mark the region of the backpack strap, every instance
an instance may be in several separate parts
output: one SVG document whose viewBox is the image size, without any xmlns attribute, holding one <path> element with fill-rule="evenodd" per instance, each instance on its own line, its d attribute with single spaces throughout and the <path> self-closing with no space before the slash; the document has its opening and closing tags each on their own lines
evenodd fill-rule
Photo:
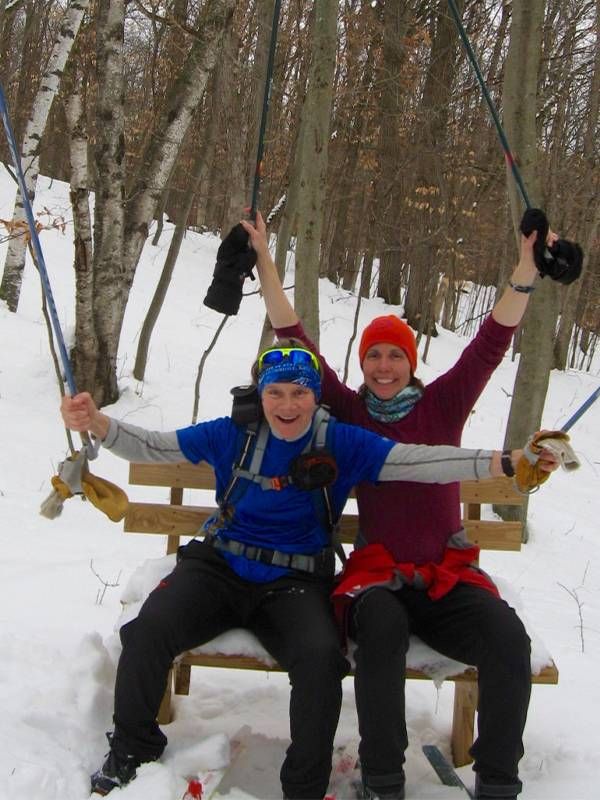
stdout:
<svg viewBox="0 0 600 800">
<path fill-rule="evenodd" d="M 263 420 L 251 423 L 246 428 L 244 441 L 240 451 L 240 455 L 233 467 L 230 481 L 221 498 L 217 498 L 220 514 L 206 530 L 209 534 L 215 526 L 225 523 L 233 517 L 236 505 L 248 487 L 248 481 L 259 484 L 264 491 L 281 488 L 277 478 L 266 477 L 260 474 L 262 464 L 270 430 L 267 422 Z M 337 524 L 329 485 L 311 490 L 311 496 L 316 515 L 329 537 L 329 546 L 334 548 L 343 565 L 347 557 L 337 535 Z M 312 434 L 302 452 L 306 453 L 313 449 L 325 450 L 332 431 L 330 423 L 334 422 L 328 410 L 320 405 L 315 412 L 312 423 Z M 251 462 L 246 467 L 249 457 Z"/>
<path fill-rule="evenodd" d="M 329 545 L 334 549 L 343 566 L 346 562 L 347 558 L 339 537 L 339 519 L 335 516 L 330 486 L 325 486 L 311 491 L 314 507 L 321 522 L 329 536 Z M 331 439 L 333 426 L 335 419 L 330 414 L 327 408 L 320 406 L 315 414 L 313 421 L 313 436 L 310 443 L 315 449 L 320 450 L 326 449 Z"/>
</svg>

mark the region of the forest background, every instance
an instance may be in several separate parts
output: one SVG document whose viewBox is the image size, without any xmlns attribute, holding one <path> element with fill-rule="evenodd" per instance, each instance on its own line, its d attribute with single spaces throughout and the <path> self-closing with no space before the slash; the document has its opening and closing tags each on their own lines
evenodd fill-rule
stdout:
<svg viewBox="0 0 600 800">
<path fill-rule="evenodd" d="M 295 307 L 315 340 L 319 340 L 318 278 L 323 275 L 361 298 L 376 295 L 403 308 L 405 317 L 425 342 L 424 359 L 437 325 L 465 334 L 475 330 L 516 261 L 522 202 L 507 171 L 498 139 L 445 0 L 69 0 L 5 0 L 0 3 L 0 79 L 5 90 L 31 197 L 39 172 L 70 183 L 75 244 L 76 320 L 72 361 L 77 385 L 89 389 L 101 405 L 118 399 L 117 352 L 127 300 L 143 246 L 150 236 L 158 243 L 165 216 L 177 226 L 140 338 L 133 375 L 144 378 L 150 340 L 187 229 L 226 233 L 249 202 L 265 86 L 270 86 L 270 112 L 266 130 L 260 205 L 265 214 L 285 196 L 285 205 L 269 227 L 277 237 L 276 261 L 282 274 L 291 248 L 295 259 Z M 581 243 L 586 254 L 584 277 L 566 289 L 547 279 L 539 282 L 514 348 L 520 355 L 504 444 L 514 446 L 539 426 L 551 369 L 589 368 L 600 332 L 598 237 L 598 124 L 600 112 L 600 0 L 455 0 L 534 206 L 545 208 L 554 230 Z M 13 219 L 4 221 L 9 241 L 0 290 L 9 310 L 17 313 L 27 242 L 22 203 L 18 195 Z M 274 8 L 280 12 L 272 82 L 266 77 Z M 473 315 L 458 319 L 459 297 L 468 288 L 473 294 Z M 39 228 L 64 225 L 65 219 L 40 215 Z M 0 158 L 10 163 L 5 142 L 0 141 Z M 262 342 L 272 335 L 266 324 Z"/>
</svg>

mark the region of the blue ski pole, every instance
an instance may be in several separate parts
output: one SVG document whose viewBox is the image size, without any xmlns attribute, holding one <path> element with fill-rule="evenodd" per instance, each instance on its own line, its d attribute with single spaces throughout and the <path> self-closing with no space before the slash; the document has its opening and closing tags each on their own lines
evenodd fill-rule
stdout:
<svg viewBox="0 0 600 800">
<path fill-rule="evenodd" d="M 561 428 L 562 432 L 567 432 L 600 396 L 600 387 L 598 387 L 574 413 Z"/>
<path fill-rule="evenodd" d="M 75 395 L 77 390 L 58 316 L 38 235 L 35 224 L 31 203 L 26 186 L 19 152 L 10 120 L 5 94 L 0 82 L 0 111 L 6 134 L 8 144 L 14 164 L 16 176 L 24 207 L 31 238 L 31 243 L 40 276 L 60 354 L 67 384 L 71 395 Z"/>
</svg>

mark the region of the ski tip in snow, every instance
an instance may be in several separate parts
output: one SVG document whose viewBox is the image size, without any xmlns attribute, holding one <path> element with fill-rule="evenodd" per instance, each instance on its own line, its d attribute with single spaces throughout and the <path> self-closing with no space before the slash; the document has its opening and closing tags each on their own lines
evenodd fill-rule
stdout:
<svg viewBox="0 0 600 800">
<path fill-rule="evenodd" d="M 437 746 L 427 744 L 422 746 L 422 750 L 427 759 L 442 783 L 447 786 L 459 788 L 464 791 L 469 798 L 473 798 L 473 794 L 464 783 L 456 771 Z"/>
</svg>

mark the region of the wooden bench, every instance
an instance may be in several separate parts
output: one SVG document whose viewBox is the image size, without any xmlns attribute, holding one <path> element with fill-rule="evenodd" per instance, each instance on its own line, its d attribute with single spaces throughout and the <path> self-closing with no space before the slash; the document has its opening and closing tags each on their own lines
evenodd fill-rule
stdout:
<svg viewBox="0 0 600 800">
<path fill-rule="evenodd" d="M 181 536 L 194 536 L 205 520 L 215 512 L 214 502 L 205 506 L 183 504 L 183 489 L 206 489 L 214 491 L 215 483 L 213 470 L 205 463 L 195 466 L 187 462 L 173 464 L 130 464 L 129 481 L 131 485 L 170 488 L 170 502 L 131 502 L 123 524 L 126 533 L 160 534 L 167 536 L 167 554 L 175 553 L 179 545 Z M 523 505 L 523 496 L 516 492 L 510 479 L 500 478 L 480 482 L 470 481 L 461 483 L 461 500 L 463 504 L 463 522 L 470 540 L 482 549 L 516 551 L 521 550 L 522 526 L 519 522 L 481 520 L 481 504 Z M 158 718 L 160 724 L 171 722 L 171 693 L 189 694 L 191 666 L 221 667 L 267 671 L 282 671 L 278 665 L 267 665 L 255 657 L 213 654 L 186 653 L 173 666 Z M 451 745 L 455 766 L 461 766 L 470 763 L 469 749 L 473 743 L 475 714 L 477 705 L 477 670 L 470 668 L 465 671 L 447 678 L 455 684 Z M 340 539 L 347 544 L 352 544 L 358 531 L 357 514 L 343 513 L 340 525 Z M 558 670 L 552 662 L 538 674 L 532 676 L 533 683 L 554 684 L 558 683 Z M 407 678 L 423 680 L 430 678 L 423 672 L 408 668 Z"/>
</svg>

